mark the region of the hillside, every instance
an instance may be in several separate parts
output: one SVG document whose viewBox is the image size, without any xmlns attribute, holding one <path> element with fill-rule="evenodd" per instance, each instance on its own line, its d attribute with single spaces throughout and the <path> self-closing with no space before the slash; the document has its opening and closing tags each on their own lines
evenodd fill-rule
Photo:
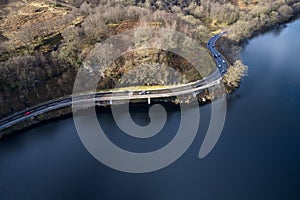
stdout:
<svg viewBox="0 0 300 200">
<path fill-rule="evenodd" d="M 300 0 L 279 0 L 275 1 L 265 0 L 224 0 L 220 1 L 212 0 L 179 0 L 174 1 L 160 0 L 113 0 L 99 1 L 95 0 L 87 1 L 40 1 L 2 0 L 0 11 L 0 100 L 1 106 L 0 117 L 29 106 L 51 99 L 71 94 L 74 80 L 78 69 L 83 65 L 83 61 L 93 48 L 95 44 L 100 43 L 112 36 L 130 29 L 144 26 L 161 27 L 169 28 L 186 34 L 198 41 L 205 47 L 206 42 L 210 36 L 219 31 L 230 28 L 231 33 L 219 43 L 219 47 L 228 57 L 233 64 L 241 42 L 257 33 L 296 18 L 300 11 Z M 128 86 L 136 84 L 151 85 L 178 84 L 202 78 L 185 60 L 177 55 L 159 50 L 152 49 L 146 52 L 142 51 L 134 52 L 125 55 L 112 64 L 109 70 L 105 71 L 99 84 L 99 89 L 112 88 L 116 86 Z M 144 81 L 145 74 L 140 72 L 140 67 L 133 68 L 140 65 L 153 66 L 151 72 L 154 80 L 158 80 L 154 63 L 159 63 L 163 66 L 171 66 L 177 71 L 185 75 L 181 82 L 170 83 L 161 79 L 161 77 L 169 78 L 170 74 L 160 77 L 159 81 Z M 119 80 L 123 74 L 130 69 L 131 77 L 138 77 L 130 81 Z M 205 58 L 202 63 L 210 72 L 214 65 L 211 59 Z"/>
</svg>

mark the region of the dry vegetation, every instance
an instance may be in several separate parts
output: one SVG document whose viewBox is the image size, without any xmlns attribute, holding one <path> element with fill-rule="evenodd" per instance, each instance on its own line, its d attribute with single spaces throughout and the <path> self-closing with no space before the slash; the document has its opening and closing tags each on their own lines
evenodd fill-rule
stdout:
<svg viewBox="0 0 300 200">
<path fill-rule="evenodd" d="M 32 0 L 26 1 L 17 0 L 1 2 L 0 13 L 0 102 L 1 106 L 0 115 L 5 115 L 28 106 L 54 98 L 71 94 L 74 80 L 77 71 L 96 43 L 100 43 L 112 35 L 140 26 L 167 27 L 184 33 L 199 41 L 204 45 L 210 36 L 221 29 L 230 28 L 232 32 L 224 42 L 226 48 L 220 48 L 229 56 L 231 61 L 235 60 L 234 56 L 228 49 L 233 49 L 232 45 L 236 45 L 258 32 L 295 18 L 300 11 L 300 4 L 299 0 L 205 0 L 88 0 L 50 1 Z M 131 76 L 140 76 L 136 80 L 132 79 L 132 83 L 142 83 L 143 76 L 149 76 L 144 73 L 137 74 L 128 63 L 117 63 L 113 66 L 118 66 L 105 72 L 106 78 L 99 85 L 103 88 L 108 88 L 120 83 L 119 79 L 125 70 L 131 70 Z M 183 82 L 194 79 L 187 63 L 173 55 L 165 55 L 172 59 L 160 59 L 161 66 L 168 66 L 172 64 L 175 70 L 186 72 Z M 144 81 L 144 85 L 155 85 L 155 83 Z M 163 80 L 156 84 L 170 84 Z M 131 85 L 128 81 L 120 81 L 126 85 Z M 137 62 L 138 58 L 134 58 L 129 63 Z M 151 54 L 162 54 L 160 50 Z M 162 74 L 161 78 L 171 76 Z M 210 66 L 211 62 L 202 64 Z M 176 63 L 171 63 L 170 60 L 176 60 Z M 151 72 L 155 73 L 155 68 Z"/>
<path fill-rule="evenodd" d="M 239 86 L 239 85 L 243 76 L 247 75 L 247 70 L 248 72 L 247 66 L 246 66 L 239 60 L 238 60 L 231 66 L 230 66 L 226 74 L 224 75 L 223 80 L 224 85 L 228 87 L 229 90 L 231 90 L 234 88 L 240 87 Z"/>
</svg>

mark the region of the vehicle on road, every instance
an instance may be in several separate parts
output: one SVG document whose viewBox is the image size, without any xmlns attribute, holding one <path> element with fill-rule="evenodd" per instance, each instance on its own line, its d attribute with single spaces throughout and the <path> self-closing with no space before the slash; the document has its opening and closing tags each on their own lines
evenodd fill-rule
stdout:
<svg viewBox="0 0 300 200">
<path fill-rule="evenodd" d="M 31 113 L 32 112 L 28 111 L 24 113 L 23 116 L 27 116 L 31 114 Z"/>
<path fill-rule="evenodd" d="M 44 105 L 36 106 L 31 109 L 27 108 L 27 111 L 23 111 L 15 113 L 9 117 L 5 119 L 0 120 L 0 131 L 12 126 L 18 123 L 22 120 L 25 120 L 29 118 L 33 119 L 35 117 L 44 113 L 52 110 L 56 110 L 71 105 L 73 101 L 90 100 L 89 99 L 104 97 L 118 96 L 118 98 L 122 98 L 124 96 L 133 96 L 129 99 L 142 98 L 148 98 L 144 96 L 136 97 L 134 95 L 144 95 L 151 94 L 151 97 L 159 94 L 170 93 L 168 88 L 163 90 L 149 90 L 151 91 L 143 90 L 138 90 L 128 91 L 130 90 L 122 91 L 111 91 L 105 92 L 101 91 L 96 93 L 89 94 L 81 93 L 76 96 L 71 96 L 67 98 L 64 98 L 44 103 Z M 219 78 L 219 72 L 223 75 L 227 72 L 227 68 L 229 64 L 225 61 L 225 57 L 224 57 L 215 49 L 215 44 L 218 39 L 223 35 L 219 34 L 214 36 L 207 42 L 208 46 L 207 47 L 211 55 L 214 59 L 216 66 L 216 71 L 206 78 L 205 77 L 198 83 L 193 86 L 196 87 L 206 86 L 210 82 L 215 80 L 215 78 Z M 185 90 L 188 86 L 182 87 L 176 89 L 176 91 Z M 227 33 L 227 31 L 223 33 Z M 92 73 L 92 71 L 89 72 Z"/>
<path fill-rule="evenodd" d="M 141 91 L 140 90 L 139 95 L 145 95 L 151 93 L 148 91 Z"/>
</svg>

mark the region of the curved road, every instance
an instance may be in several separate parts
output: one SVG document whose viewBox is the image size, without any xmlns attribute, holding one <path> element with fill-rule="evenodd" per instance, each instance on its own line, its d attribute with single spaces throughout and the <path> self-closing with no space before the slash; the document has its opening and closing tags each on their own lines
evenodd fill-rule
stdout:
<svg viewBox="0 0 300 200">
<path fill-rule="evenodd" d="M 121 91 L 101 92 L 93 94 L 84 94 L 76 96 L 63 98 L 50 101 L 31 107 L 19 112 L 17 112 L 7 117 L 0 120 L 0 131 L 4 130 L 23 121 L 50 111 L 56 110 L 67 107 L 72 105 L 72 101 L 76 101 L 76 103 L 90 102 L 113 101 L 135 99 L 161 98 L 174 96 L 191 93 L 205 89 L 220 83 L 222 76 L 227 72 L 228 64 L 224 57 L 215 47 L 216 41 L 229 31 L 224 31 L 220 33 L 211 37 L 207 44 L 207 47 L 215 61 L 217 66 L 217 70 L 207 77 L 206 77 L 201 80 L 186 84 L 167 88 L 168 89 L 160 89 L 145 91 L 138 90 L 134 91 Z"/>
</svg>

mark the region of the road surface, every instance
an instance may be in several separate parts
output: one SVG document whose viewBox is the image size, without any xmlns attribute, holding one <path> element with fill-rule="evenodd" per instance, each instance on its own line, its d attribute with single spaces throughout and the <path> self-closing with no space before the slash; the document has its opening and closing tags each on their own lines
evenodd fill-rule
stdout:
<svg viewBox="0 0 300 200">
<path fill-rule="evenodd" d="M 82 94 L 54 100 L 50 101 L 31 107 L 19 112 L 17 112 L 7 117 L 0 120 L 0 131 L 1 131 L 20 123 L 23 121 L 50 111 L 61 109 L 67 107 L 72 106 L 72 101 L 77 103 L 89 103 L 105 101 L 117 101 L 124 100 L 157 98 L 161 98 L 172 97 L 180 95 L 189 94 L 208 88 L 214 85 L 219 84 L 224 74 L 227 72 L 228 64 L 224 56 L 215 48 L 216 42 L 219 39 L 229 31 L 224 31 L 220 33 L 211 37 L 207 44 L 208 49 L 212 55 L 217 66 L 216 70 L 212 74 L 205 78 L 191 83 L 170 87 L 163 89 L 158 89 L 146 91 L 137 90 L 133 91 L 119 91 L 101 92 L 90 94 Z"/>
</svg>

